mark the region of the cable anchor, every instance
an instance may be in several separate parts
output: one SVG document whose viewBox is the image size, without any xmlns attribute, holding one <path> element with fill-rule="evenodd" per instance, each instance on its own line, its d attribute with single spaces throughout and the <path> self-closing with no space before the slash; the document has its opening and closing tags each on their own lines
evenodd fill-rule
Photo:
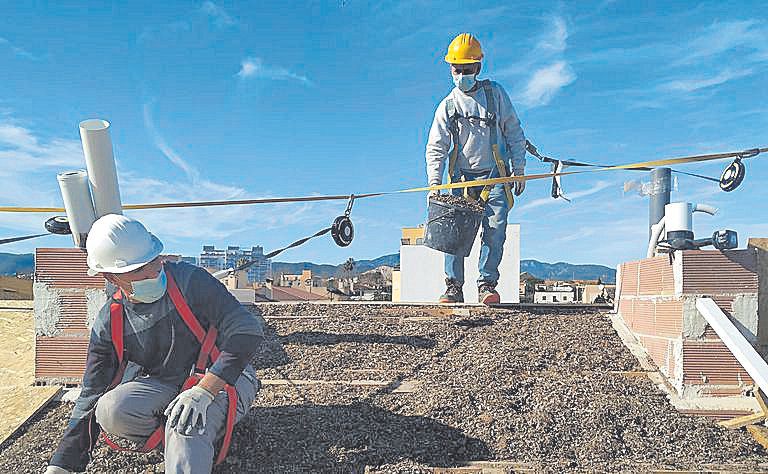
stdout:
<svg viewBox="0 0 768 474">
<path fill-rule="evenodd" d="M 351 194 L 345 211 L 343 215 L 336 218 L 331 227 L 331 235 L 336 244 L 341 247 L 345 247 L 351 244 L 354 237 L 354 227 L 350 217 L 355 198 L 354 194 Z"/>
</svg>

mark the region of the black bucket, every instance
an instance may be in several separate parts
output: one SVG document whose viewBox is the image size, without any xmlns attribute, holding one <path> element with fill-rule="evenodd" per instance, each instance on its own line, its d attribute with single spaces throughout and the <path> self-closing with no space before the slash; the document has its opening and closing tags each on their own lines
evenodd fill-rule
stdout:
<svg viewBox="0 0 768 474">
<path fill-rule="evenodd" d="M 425 232 L 424 245 L 433 249 L 450 254 L 463 257 L 469 256 L 484 214 L 482 210 L 467 207 L 443 202 L 430 198 L 428 209 L 428 217 Z"/>
</svg>

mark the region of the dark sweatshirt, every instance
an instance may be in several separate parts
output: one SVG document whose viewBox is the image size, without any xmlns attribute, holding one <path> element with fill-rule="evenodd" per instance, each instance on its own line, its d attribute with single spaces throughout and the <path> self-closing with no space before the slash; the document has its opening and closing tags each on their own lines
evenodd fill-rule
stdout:
<svg viewBox="0 0 768 474">
<path fill-rule="evenodd" d="M 165 271 L 173 276 L 184 298 L 204 329 L 213 324 L 218 330 L 217 345 L 222 354 L 208 370 L 233 386 L 245 367 L 264 342 L 263 320 L 246 310 L 219 281 L 203 269 L 189 264 L 166 262 Z M 198 357 L 200 344 L 188 328 L 167 294 L 154 303 L 133 303 L 124 298 L 124 335 L 125 357 L 129 364 L 143 374 L 158 378 L 181 387 Z M 99 397 L 104 394 L 115 375 L 119 364 L 113 345 L 110 328 L 110 305 L 115 300 L 109 299 L 93 323 L 81 392 L 63 437 L 49 464 L 73 471 L 84 471 L 100 431 L 93 415 Z M 123 381 L 128 381 L 137 370 L 127 371 Z"/>
</svg>

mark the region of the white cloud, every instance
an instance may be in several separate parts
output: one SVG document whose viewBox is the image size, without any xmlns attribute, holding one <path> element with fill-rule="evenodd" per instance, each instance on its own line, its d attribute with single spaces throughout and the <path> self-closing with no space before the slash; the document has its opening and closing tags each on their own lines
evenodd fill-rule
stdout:
<svg viewBox="0 0 768 474">
<path fill-rule="evenodd" d="M 565 192 L 565 196 L 569 199 L 574 200 L 590 196 L 614 185 L 614 183 L 601 180 L 596 182 L 594 186 L 589 188 L 573 192 Z M 516 212 L 521 212 L 539 207 L 560 204 L 570 204 L 566 201 L 548 197 L 544 198 L 540 198 L 529 201 L 516 208 Z"/>
<path fill-rule="evenodd" d="M 211 18 L 217 26 L 224 27 L 235 25 L 238 22 L 231 16 L 220 6 L 211 1 L 206 1 L 201 5 L 200 11 Z"/>
<path fill-rule="evenodd" d="M 189 163 L 166 142 L 157 129 L 154 123 L 151 104 L 148 103 L 144 105 L 143 112 L 145 127 L 152 138 L 155 144 L 165 157 L 173 164 L 182 170 L 194 186 L 205 190 L 217 193 L 220 199 L 234 199 L 245 195 L 245 190 L 236 187 L 219 184 L 206 179 L 201 178 L 199 170 Z"/>
<path fill-rule="evenodd" d="M 552 21 L 553 29 L 546 35 L 542 37 L 538 44 L 538 48 L 542 50 L 549 50 L 558 53 L 565 51 L 567 44 L 566 44 L 568 37 L 568 31 L 564 20 L 560 17 L 555 17 Z"/>
<path fill-rule="evenodd" d="M 292 80 L 297 81 L 309 86 L 313 85 L 312 81 L 305 76 L 294 73 L 282 67 L 266 66 L 261 58 L 248 57 L 241 61 L 241 69 L 236 75 L 244 80 L 257 77 L 266 78 L 274 80 Z"/>
<path fill-rule="evenodd" d="M 285 212 L 284 205 L 256 205 L 203 207 L 145 211 L 134 211 L 138 217 L 161 236 L 177 241 L 181 239 L 198 239 L 221 240 L 257 228 L 268 230 L 293 225 L 300 221 L 313 223 L 324 214 L 317 209 L 324 206 L 311 203 L 290 205 L 290 212 Z M 234 185 L 219 183 L 201 177 L 200 171 L 170 146 L 157 129 L 154 123 L 151 104 L 144 104 L 145 127 L 160 151 L 171 163 L 182 171 L 186 178 L 170 182 L 137 173 L 131 170 L 120 169 L 120 185 L 124 203 L 131 199 L 133 203 L 182 202 L 277 197 L 270 195 L 252 196 L 243 188 Z"/>
<path fill-rule="evenodd" d="M 141 45 L 160 40 L 167 40 L 167 38 L 180 36 L 182 33 L 186 33 L 194 30 L 198 30 L 201 26 L 206 26 L 212 24 L 216 27 L 221 29 L 231 27 L 238 24 L 237 19 L 233 17 L 222 7 L 211 1 L 204 1 L 201 6 L 193 11 L 188 11 L 181 15 L 179 19 L 164 24 L 145 26 L 137 38 L 137 43 Z"/>
<path fill-rule="evenodd" d="M 526 86 L 519 99 L 524 105 L 530 108 L 548 104 L 557 93 L 561 89 L 574 81 L 576 77 L 569 65 L 564 61 L 558 61 L 550 65 L 541 68 L 535 71 Z"/>
<path fill-rule="evenodd" d="M 513 94 L 515 101 L 527 108 L 532 108 L 548 104 L 557 94 L 560 90 L 575 81 L 577 77 L 573 69 L 565 58 L 564 54 L 567 48 L 567 42 L 569 34 L 566 22 L 562 17 L 556 16 L 551 18 L 548 29 L 538 37 L 535 44 L 524 58 L 511 65 L 501 69 L 496 73 L 500 77 L 512 77 L 517 84 L 522 84 Z"/>
<path fill-rule="evenodd" d="M 737 21 L 716 22 L 709 26 L 697 37 L 684 47 L 684 52 L 687 53 L 681 61 L 683 63 L 691 63 L 721 55 L 724 53 L 739 49 L 747 51 L 754 51 L 760 55 L 768 52 L 768 30 L 764 23 L 753 20 Z"/>
<path fill-rule="evenodd" d="M 0 176 L 14 176 L 19 172 L 34 173 L 64 168 L 83 167 L 83 153 L 79 142 L 75 140 L 55 138 L 45 142 L 41 142 L 33 131 L 15 122 L 8 116 L 0 117 L 0 162 L 4 163 L 0 170 Z"/>
<path fill-rule="evenodd" d="M 636 61 L 651 61 L 668 65 L 668 71 L 655 84 L 636 90 L 620 90 L 614 91 L 619 99 L 625 102 L 632 108 L 667 108 L 669 100 L 683 97 L 687 94 L 706 90 L 709 94 L 716 94 L 719 86 L 738 79 L 758 74 L 764 74 L 768 60 L 768 22 L 755 20 L 717 21 L 705 27 L 696 29 L 692 39 L 678 43 L 651 43 L 635 48 L 633 53 L 629 54 L 630 50 L 607 50 L 586 56 L 592 59 L 614 63 L 625 62 L 629 59 Z"/>
<path fill-rule="evenodd" d="M 253 239 L 254 231 L 262 232 L 297 225 L 327 225 L 327 216 L 337 212 L 339 203 L 322 203 L 228 206 L 154 210 L 125 211 L 130 215 L 140 219 L 154 232 L 164 240 L 169 251 L 182 246 L 188 249 L 190 242 L 225 242 L 239 238 Z M 55 174 L 67 170 L 85 168 L 81 142 L 74 138 L 45 138 L 33 129 L 20 125 L 9 116 L 0 116 L 0 178 L 4 184 L 0 188 L 0 205 L 30 207 L 62 207 L 62 202 Z M 171 147 L 154 126 L 150 106 L 145 107 L 146 128 L 165 158 L 184 173 L 173 179 L 163 179 L 152 173 L 161 168 L 154 164 L 147 174 L 125 159 L 117 163 L 121 197 L 124 204 L 158 203 L 277 197 L 268 193 L 253 195 L 235 184 L 219 183 L 201 177 L 200 171 Z M 43 224 L 50 215 L 33 213 L 2 213 L 0 217 L 0 228 L 4 237 L 45 232 Z M 21 243 L 1 247 L 3 251 L 28 251 L 30 245 L 68 246 L 72 243 L 55 237 L 46 237 L 31 244 Z M 295 238 L 292 233 L 286 239 Z"/>
<path fill-rule="evenodd" d="M 666 82 L 659 87 L 665 90 L 683 92 L 693 92 L 702 89 L 723 84 L 729 81 L 751 75 L 753 71 L 750 69 L 738 70 L 740 71 L 724 70 L 714 76 L 705 78 L 687 79 L 679 79 Z"/>
</svg>

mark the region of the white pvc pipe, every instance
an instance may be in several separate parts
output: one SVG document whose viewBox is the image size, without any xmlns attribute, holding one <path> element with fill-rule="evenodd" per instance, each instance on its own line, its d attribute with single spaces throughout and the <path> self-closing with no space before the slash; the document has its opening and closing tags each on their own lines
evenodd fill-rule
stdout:
<svg viewBox="0 0 768 474">
<path fill-rule="evenodd" d="M 693 212 L 701 212 L 706 213 L 710 215 L 715 215 L 718 211 L 718 209 L 710 205 L 704 204 L 693 204 Z"/>
<path fill-rule="evenodd" d="M 651 235 L 648 246 L 647 251 L 646 258 L 650 258 L 654 257 L 656 247 L 658 243 L 660 237 L 665 229 L 665 225 L 666 215 L 660 219 L 658 223 L 653 225 L 651 228 Z"/>
<path fill-rule="evenodd" d="M 711 298 L 697 298 L 696 307 L 726 346 L 763 392 L 768 394 L 768 365 L 765 361 L 716 304 Z"/>
<path fill-rule="evenodd" d="M 703 204 L 697 204 L 682 202 L 677 202 L 665 205 L 665 215 L 661 218 L 659 222 L 651 227 L 651 236 L 649 240 L 646 256 L 646 258 L 652 258 L 655 254 L 656 247 L 659 240 L 666 230 L 675 231 L 693 231 L 692 213 L 697 212 L 702 212 L 711 215 L 715 215 L 719 210 L 711 205 Z"/>
<path fill-rule="evenodd" d="M 85 170 L 64 172 L 57 175 L 57 179 L 61 192 L 69 224 L 75 245 L 81 248 L 85 248 L 86 238 L 88 233 L 93 223 L 96 219 L 94 208 L 88 183 L 88 177 Z"/>
<path fill-rule="evenodd" d="M 109 129 L 110 125 L 107 120 L 92 119 L 81 122 L 79 126 L 90 184 L 92 189 L 95 212 L 97 219 L 107 214 L 123 214 L 112 144 Z"/>
</svg>

